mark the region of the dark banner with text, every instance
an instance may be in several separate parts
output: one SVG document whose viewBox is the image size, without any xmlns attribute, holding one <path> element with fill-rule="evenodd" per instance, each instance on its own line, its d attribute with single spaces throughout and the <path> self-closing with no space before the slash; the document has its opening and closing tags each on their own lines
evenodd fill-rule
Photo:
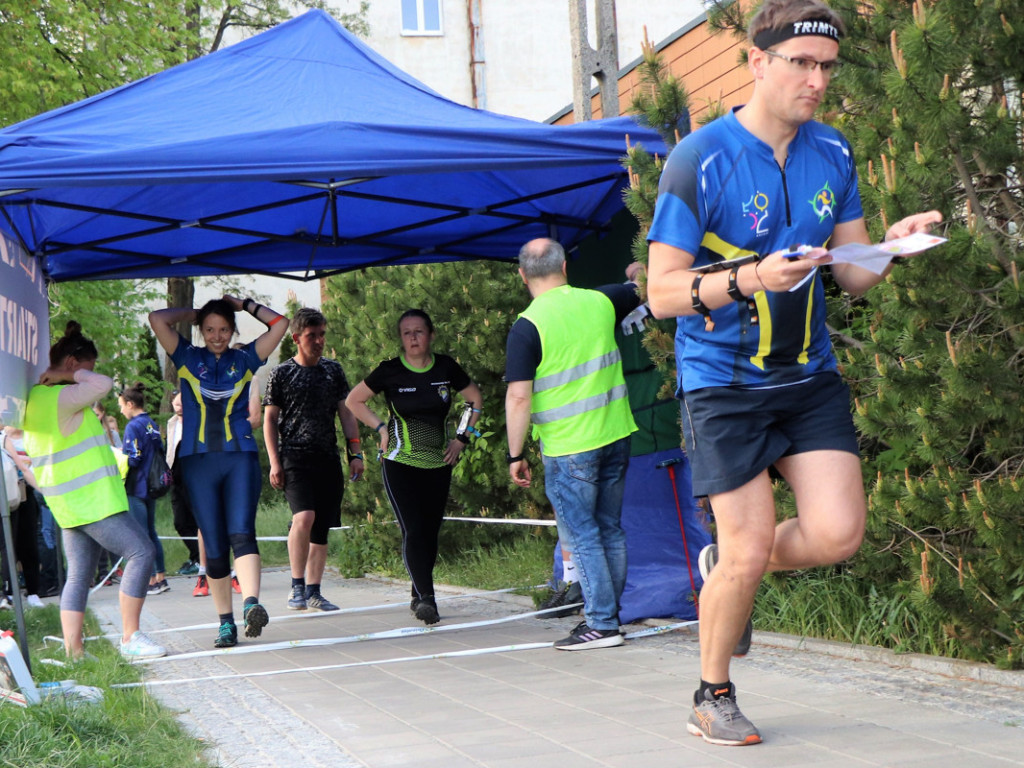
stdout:
<svg viewBox="0 0 1024 768">
<path fill-rule="evenodd" d="M 25 252 L 14 238 L 0 228 L 0 420 L 5 425 L 21 425 L 29 390 L 48 365 L 49 333 L 48 300 L 41 268 L 37 260 Z"/>
</svg>

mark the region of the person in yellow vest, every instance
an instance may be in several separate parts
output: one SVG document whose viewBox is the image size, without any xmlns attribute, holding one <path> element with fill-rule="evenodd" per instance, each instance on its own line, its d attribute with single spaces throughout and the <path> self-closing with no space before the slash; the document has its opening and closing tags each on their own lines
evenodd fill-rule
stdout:
<svg viewBox="0 0 1024 768">
<path fill-rule="evenodd" d="M 50 365 L 30 392 L 24 421 L 25 445 L 41 492 L 63 532 L 64 549 L 67 562 L 67 580 L 61 596 L 61 620 L 66 654 L 74 660 L 84 656 L 82 631 L 89 586 L 101 552 L 106 548 L 125 560 L 124 573 L 120 583 L 120 605 L 122 621 L 121 655 L 128 659 L 151 658 L 165 655 L 167 650 L 139 630 L 140 616 L 147 592 L 155 552 L 145 530 L 128 514 L 128 501 L 115 458 L 100 422 L 89 406 L 111 392 L 112 379 L 93 371 L 98 355 L 94 343 L 83 336 L 80 324 L 70 321 L 63 336 L 49 350 Z"/>
<path fill-rule="evenodd" d="M 554 647 L 563 650 L 582 650 L 622 645 L 617 609 L 626 579 L 626 544 L 621 522 L 621 507 L 630 452 L 630 435 L 636 430 L 629 404 L 620 355 L 614 336 L 615 327 L 640 304 L 632 283 L 603 286 L 595 291 L 568 286 L 564 250 L 558 242 L 543 238 L 530 241 L 519 252 L 519 273 L 534 300 L 511 327 L 507 344 L 506 381 L 506 411 L 509 473 L 516 486 L 529 487 L 532 478 L 524 447 L 530 422 L 540 442 L 545 478 L 545 490 L 555 512 L 560 538 L 575 556 L 584 602 L 584 621 Z"/>
</svg>

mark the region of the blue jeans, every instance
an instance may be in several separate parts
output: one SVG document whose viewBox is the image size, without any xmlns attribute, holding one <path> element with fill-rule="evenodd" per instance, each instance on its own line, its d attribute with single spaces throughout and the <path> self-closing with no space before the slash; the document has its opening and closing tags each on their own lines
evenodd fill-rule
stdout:
<svg viewBox="0 0 1024 768">
<path fill-rule="evenodd" d="M 584 616 L 590 628 L 606 630 L 619 628 L 618 604 L 625 585 L 627 565 L 625 534 L 621 526 L 621 514 L 626 471 L 630 454 L 630 439 L 624 438 L 600 448 L 577 454 L 543 458 L 546 493 L 555 510 L 560 539 L 574 555 L 584 598 Z"/>
<path fill-rule="evenodd" d="M 156 530 L 155 522 L 156 502 L 152 499 L 128 495 L 129 507 L 129 513 L 147 533 L 148 537 L 154 546 L 154 575 L 165 571 L 164 553 L 161 541 Z"/>
</svg>

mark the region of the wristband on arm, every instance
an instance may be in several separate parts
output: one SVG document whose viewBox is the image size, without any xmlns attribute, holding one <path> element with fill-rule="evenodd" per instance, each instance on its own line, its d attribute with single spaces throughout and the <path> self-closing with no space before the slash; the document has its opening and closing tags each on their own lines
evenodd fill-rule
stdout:
<svg viewBox="0 0 1024 768">
<path fill-rule="evenodd" d="M 705 326 L 705 330 L 709 332 L 714 330 L 715 324 L 711 317 L 711 310 L 701 301 L 699 293 L 700 285 L 704 277 L 704 274 L 697 274 L 694 278 L 690 288 L 691 304 L 692 308 L 704 317 Z"/>
</svg>

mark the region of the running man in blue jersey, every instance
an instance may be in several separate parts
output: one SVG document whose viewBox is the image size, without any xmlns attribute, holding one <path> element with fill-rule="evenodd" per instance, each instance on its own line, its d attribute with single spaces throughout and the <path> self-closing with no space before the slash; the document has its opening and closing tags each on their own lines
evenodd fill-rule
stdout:
<svg viewBox="0 0 1024 768">
<path fill-rule="evenodd" d="M 826 325 L 822 276 L 816 268 L 831 261 L 824 247 L 870 242 L 859 198 L 856 167 L 849 143 L 838 131 L 812 120 L 838 62 L 843 20 L 820 0 L 766 0 L 749 24 L 749 67 L 755 83 L 749 103 L 687 136 L 667 160 L 649 240 L 649 306 L 656 317 L 677 317 L 676 349 L 684 435 L 692 470 L 695 496 L 708 496 L 715 514 L 718 542 L 700 555 L 706 579 L 700 598 L 701 680 L 687 728 L 711 743 L 730 745 L 759 744 L 760 733 L 738 709 L 729 673 L 730 659 L 748 624 L 756 591 L 764 572 L 806 568 L 841 561 L 858 551 L 865 527 L 866 507 L 848 389 L 839 376 Z M 885 277 L 845 262 L 831 266 L 832 275 L 842 290 L 860 295 Z M 773 464 L 793 489 L 800 516 L 777 525 L 769 469 Z M 903 218 L 886 232 L 885 240 L 925 231 L 943 219 L 938 211 Z M 693 271 L 715 263 L 717 271 Z"/>
</svg>

